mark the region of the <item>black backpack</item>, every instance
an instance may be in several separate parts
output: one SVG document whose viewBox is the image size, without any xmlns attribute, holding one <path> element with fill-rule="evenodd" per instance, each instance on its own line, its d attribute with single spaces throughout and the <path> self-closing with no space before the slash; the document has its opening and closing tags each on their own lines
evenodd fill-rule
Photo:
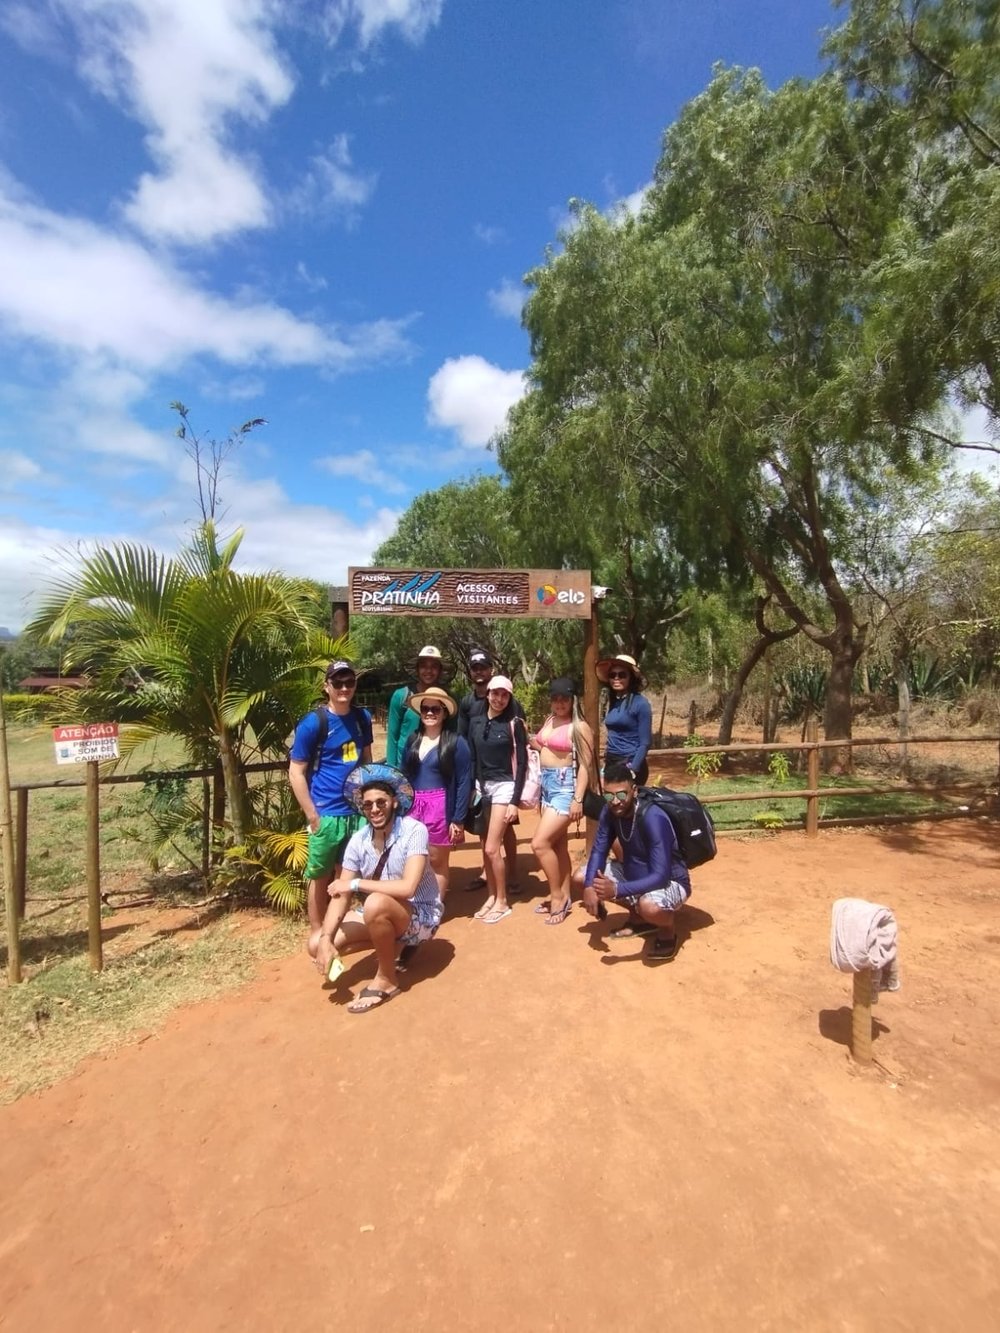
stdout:
<svg viewBox="0 0 1000 1333">
<path fill-rule="evenodd" d="M 716 856 L 717 849 L 713 822 L 709 813 L 697 797 L 687 791 L 678 791 L 664 787 L 640 787 L 638 795 L 640 807 L 655 804 L 665 811 L 671 821 L 677 841 L 679 855 L 689 870 L 708 862 Z"/>
</svg>

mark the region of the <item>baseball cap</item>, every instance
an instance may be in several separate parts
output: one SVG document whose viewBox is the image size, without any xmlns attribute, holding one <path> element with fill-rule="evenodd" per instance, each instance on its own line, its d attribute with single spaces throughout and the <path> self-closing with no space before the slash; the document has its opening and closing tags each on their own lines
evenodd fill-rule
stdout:
<svg viewBox="0 0 1000 1333">
<path fill-rule="evenodd" d="M 513 685 L 511 681 L 508 677 L 501 675 L 496 675 L 490 679 L 487 686 L 487 690 L 503 689 L 512 694 L 513 694 Z"/>
<path fill-rule="evenodd" d="M 336 675 L 348 673 L 356 677 L 356 669 L 352 663 L 343 659 L 339 659 L 330 663 L 326 672 L 326 679 L 329 679 Z"/>
<path fill-rule="evenodd" d="M 474 649 L 471 653 L 468 660 L 470 666 L 491 665 L 491 658 L 483 649 Z"/>
</svg>

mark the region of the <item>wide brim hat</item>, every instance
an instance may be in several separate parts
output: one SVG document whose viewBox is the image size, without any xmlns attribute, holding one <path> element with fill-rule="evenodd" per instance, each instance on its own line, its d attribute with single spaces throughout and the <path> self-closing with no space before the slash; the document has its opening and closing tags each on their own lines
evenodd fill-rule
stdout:
<svg viewBox="0 0 1000 1333">
<path fill-rule="evenodd" d="M 344 784 L 344 794 L 346 799 L 360 814 L 363 791 L 374 782 L 384 782 L 390 784 L 398 801 L 400 813 L 405 815 L 411 809 L 414 799 L 414 789 L 401 771 L 390 765 L 383 763 L 372 763 L 365 765 L 359 765 L 349 774 Z"/>
<path fill-rule="evenodd" d="M 423 691 L 412 693 L 408 701 L 408 706 L 418 713 L 423 700 L 432 700 L 442 704 L 450 716 L 454 717 L 457 711 L 457 705 L 454 699 L 443 689 L 437 686 L 432 686 Z"/>
<path fill-rule="evenodd" d="M 645 684 L 645 680 L 634 658 L 626 654 L 621 654 L 599 660 L 595 668 L 596 674 L 601 683 L 609 684 L 608 672 L 611 666 L 615 664 L 623 665 L 629 668 L 637 684 L 641 687 Z"/>
</svg>

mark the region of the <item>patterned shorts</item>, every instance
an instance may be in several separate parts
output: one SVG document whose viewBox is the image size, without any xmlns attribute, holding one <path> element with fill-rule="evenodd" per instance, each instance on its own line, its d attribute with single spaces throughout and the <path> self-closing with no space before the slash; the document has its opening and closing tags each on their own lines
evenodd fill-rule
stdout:
<svg viewBox="0 0 1000 1333">
<path fill-rule="evenodd" d="M 628 907 L 629 910 L 638 915 L 638 905 L 640 901 L 665 911 L 673 911 L 682 906 L 689 896 L 690 891 L 677 881 L 670 881 L 666 886 L 651 890 L 641 895 L 619 895 L 614 901 Z M 624 882 L 624 875 L 621 863 L 614 859 L 609 859 L 604 872 L 619 885 Z"/>
</svg>

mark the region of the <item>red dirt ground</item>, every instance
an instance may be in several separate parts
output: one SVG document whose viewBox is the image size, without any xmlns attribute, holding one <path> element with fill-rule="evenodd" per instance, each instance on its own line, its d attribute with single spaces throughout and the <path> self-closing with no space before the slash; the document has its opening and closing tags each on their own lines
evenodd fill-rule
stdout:
<svg viewBox="0 0 1000 1333">
<path fill-rule="evenodd" d="M 995 823 L 967 822 L 722 842 L 719 859 L 697 872 L 683 946 L 674 964 L 650 968 L 632 941 L 607 943 L 578 906 L 564 925 L 548 929 L 523 898 L 510 919 L 489 928 L 468 918 L 482 896 L 463 892 L 476 856 L 462 854 L 443 930 L 415 959 L 404 994 L 379 1012 L 353 1018 L 343 1004 L 374 969 L 361 954 L 335 989 L 323 988 L 301 954 L 267 964 L 248 988 L 179 1013 L 159 1032 L 0 1112 L 0 1326 L 6 1329 L 203 1330 L 281 1329 L 588 1330 L 995 1330 L 1000 1316 L 1000 1147 L 1000 856 Z M 889 903 L 900 921 L 902 991 L 880 999 L 875 1068 L 861 1072 L 848 1056 L 850 981 L 827 962 L 830 904 L 847 892 Z M 522 877 L 537 900 L 542 886 L 528 876 L 528 821 L 522 831 Z"/>
</svg>

